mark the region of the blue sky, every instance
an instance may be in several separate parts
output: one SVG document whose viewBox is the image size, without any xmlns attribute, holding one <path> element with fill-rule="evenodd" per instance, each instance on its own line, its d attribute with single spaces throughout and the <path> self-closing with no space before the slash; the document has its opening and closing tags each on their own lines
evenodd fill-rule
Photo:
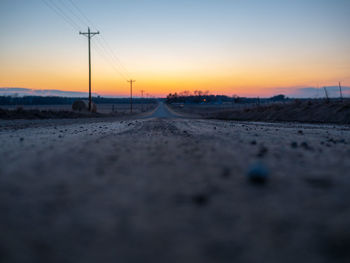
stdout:
<svg viewBox="0 0 350 263">
<path fill-rule="evenodd" d="M 113 52 L 122 63 L 122 66 L 107 54 L 107 60 L 93 49 L 94 85 L 97 93 L 116 94 L 123 94 L 127 92 L 127 84 L 124 78 L 136 78 L 138 87 L 146 89 L 155 94 L 164 94 L 171 92 L 184 90 L 207 89 L 215 93 L 251 95 L 261 95 L 273 93 L 275 88 L 290 88 L 303 86 L 332 85 L 341 80 L 345 85 L 350 85 L 350 36 L 348 28 L 350 24 L 350 1 L 342 0 L 329 0 L 259 1 L 255 0 L 207 1 L 114 1 L 110 0 L 94 1 L 72 0 L 93 23 L 107 41 Z M 71 5 L 70 0 L 44 0 L 60 7 L 78 25 L 77 29 L 68 24 L 41 0 L 0 0 L 0 16 L 2 40 L 0 46 L 0 86 L 17 86 L 36 89 L 57 89 L 83 91 L 86 87 L 86 40 L 77 31 L 86 30 L 86 26 L 76 9 Z"/>
</svg>

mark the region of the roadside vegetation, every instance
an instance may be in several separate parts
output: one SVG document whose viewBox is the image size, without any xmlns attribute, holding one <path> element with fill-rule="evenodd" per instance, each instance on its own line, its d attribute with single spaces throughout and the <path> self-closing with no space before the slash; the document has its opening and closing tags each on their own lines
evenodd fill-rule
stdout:
<svg viewBox="0 0 350 263">
<path fill-rule="evenodd" d="M 350 98 L 336 99 L 327 98 L 323 99 L 297 99 L 287 98 L 283 95 L 279 95 L 269 98 L 259 99 L 261 98 L 242 98 L 235 96 L 232 97 L 212 95 L 201 93 L 187 95 L 185 94 L 170 94 L 167 98 L 167 103 L 176 111 L 192 114 L 205 118 L 227 120 L 252 121 L 279 122 L 292 122 L 317 123 L 350 124 Z"/>
<path fill-rule="evenodd" d="M 55 97 L 33 96 L 15 97 L 17 96 L 0 96 L 0 119 L 55 119 L 66 118 L 70 119 L 81 118 L 93 118 L 114 117 L 132 115 L 153 110 L 158 104 L 156 100 L 147 98 L 143 99 L 139 98 L 133 99 L 133 110 L 131 114 L 130 109 L 130 98 L 111 98 L 93 97 L 93 106 L 96 111 L 94 112 L 89 112 L 87 106 L 82 108 L 80 107 L 74 109 L 73 105 L 77 102 L 87 102 L 86 98 Z"/>
</svg>

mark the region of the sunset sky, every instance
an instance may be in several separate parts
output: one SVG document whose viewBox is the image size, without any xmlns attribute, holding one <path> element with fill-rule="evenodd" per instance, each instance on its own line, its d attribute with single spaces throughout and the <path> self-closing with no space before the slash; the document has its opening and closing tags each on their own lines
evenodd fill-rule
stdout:
<svg viewBox="0 0 350 263">
<path fill-rule="evenodd" d="M 89 24 L 92 30 L 99 30 L 101 34 L 92 39 L 93 92 L 102 95 L 127 96 L 129 91 L 127 79 L 136 79 L 135 96 L 142 90 L 155 96 L 186 90 L 208 90 L 212 93 L 245 96 L 268 96 L 278 93 L 292 94 L 296 88 L 331 86 L 341 81 L 344 86 L 350 86 L 350 0 L 344 0 L 175 0 L 93 0 L 0 0 L 1 41 L 0 46 L 0 87 L 20 87 L 34 89 L 55 89 L 84 92 L 88 90 L 87 38 L 78 34 L 79 30 L 86 31 Z"/>
</svg>

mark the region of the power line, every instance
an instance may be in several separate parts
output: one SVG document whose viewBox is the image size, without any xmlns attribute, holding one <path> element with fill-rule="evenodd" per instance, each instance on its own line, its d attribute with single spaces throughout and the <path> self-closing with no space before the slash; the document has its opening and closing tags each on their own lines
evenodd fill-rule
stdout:
<svg viewBox="0 0 350 263">
<path fill-rule="evenodd" d="M 79 12 L 82 17 L 86 20 L 87 24 L 89 24 L 93 26 L 95 29 L 96 27 L 92 21 L 83 13 L 79 7 L 75 4 L 73 0 L 69 0 L 69 1 L 74 8 Z"/>
<path fill-rule="evenodd" d="M 126 76 L 116 68 L 112 60 L 111 61 L 111 57 L 106 54 L 106 51 L 103 49 L 98 41 L 97 41 L 94 43 L 98 45 L 94 45 L 93 48 L 95 48 L 98 54 L 107 62 L 111 65 L 112 69 L 116 71 L 116 73 L 117 73 L 126 80 L 128 80 L 127 76 Z"/>
<path fill-rule="evenodd" d="M 108 51 L 105 53 L 110 53 L 109 55 L 113 58 L 118 66 L 123 70 L 125 75 L 130 76 L 130 74 L 121 61 L 116 55 L 106 39 L 102 34 L 101 36 L 101 40 L 103 41 L 98 40 L 99 43 L 100 41 L 100 46 Z M 69 0 L 69 1 L 74 8 L 78 11 L 81 16 L 87 23 L 84 24 L 88 26 L 88 24 L 89 24 L 96 28 L 97 28 L 94 24 L 84 13 L 73 0 Z M 82 19 L 74 13 L 75 16 L 81 21 L 82 21 Z M 72 11 L 71 11 L 72 13 L 74 12 Z M 59 0 L 61 1 L 63 0 Z"/>
<path fill-rule="evenodd" d="M 105 38 L 103 37 L 101 38 L 102 40 L 105 44 L 109 50 L 112 55 L 112 56 L 117 62 L 121 68 L 125 71 L 127 75 L 130 75 L 129 71 L 126 69 L 118 57 L 117 57 L 112 49 Z"/>
<path fill-rule="evenodd" d="M 77 15 L 76 14 L 66 3 L 65 1 L 61 0 L 58 1 L 62 4 L 62 6 L 67 10 L 76 18 L 85 26 L 88 27 L 89 25 L 88 23 L 84 23 L 86 22 Z"/>
<path fill-rule="evenodd" d="M 45 4 L 59 16 L 67 23 L 76 31 L 79 31 L 80 29 L 80 27 L 68 16 L 65 13 L 61 8 L 52 1 L 48 0 L 42 0 Z"/>
<path fill-rule="evenodd" d="M 122 68 L 115 63 L 115 59 L 113 59 L 113 57 L 106 47 L 103 44 L 103 42 L 99 41 L 97 43 L 101 49 L 105 53 L 112 63 L 114 67 L 118 72 L 121 76 L 122 75 L 128 79 L 130 78 L 128 72 L 122 70 Z M 118 67 L 119 69 L 116 68 Z"/>
<path fill-rule="evenodd" d="M 61 3 L 61 7 L 55 0 L 49 1 L 51 0 L 42 0 L 45 4 L 66 22 L 76 31 L 80 31 L 81 28 L 79 24 L 81 23 L 89 27 L 89 24 L 96 28 L 94 24 L 84 13 L 73 0 L 69 0 L 70 4 L 77 12 L 73 11 L 63 0 L 57 0 Z M 98 54 L 108 62 L 116 72 L 120 75 L 126 80 L 130 79 L 130 74 L 118 57 L 115 54 L 113 50 L 106 39 L 105 39 L 102 34 L 101 39 L 103 40 L 97 39 L 95 47 Z M 76 21 L 78 19 L 80 23 Z"/>
</svg>

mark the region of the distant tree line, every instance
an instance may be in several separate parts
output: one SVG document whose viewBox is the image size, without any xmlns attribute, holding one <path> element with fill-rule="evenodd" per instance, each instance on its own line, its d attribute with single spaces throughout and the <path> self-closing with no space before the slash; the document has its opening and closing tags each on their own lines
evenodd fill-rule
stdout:
<svg viewBox="0 0 350 263">
<path fill-rule="evenodd" d="M 60 97 L 56 96 L 26 96 L 22 97 L 6 96 L 0 96 L 0 105 L 62 105 L 73 104 L 74 101 L 79 100 L 87 100 L 87 98 Z M 130 98 L 111 98 L 97 97 L 93 97 L 93 102 L 97 104 L 130 104 Z M 146 104 L 156 103 L 156 99 L 152 98 L 134 98 L 132 103 L 139 104 L 141 103 Z"/>
<path fill-rule="evenodd" d="M 200 91 L 195 91 L 192 93 L 186 91 L 172 94 L 171 92 L 167 97 L 166 100 L 167 103 L 197 103 L 204 104 L 208 103 L 211 104 L 234 103 L 259 103 L 269 101 L 273 102 L 289 100 L 283 95 L 277 95 L 270 98 L 266 98 L 262 99 L 258 98 L 252 98 L 240 97 L 235 95 L 230 97 L 231 96 L 219 95 L 212 95 L 207 91 L 204 92 Z"/>
</svg>

